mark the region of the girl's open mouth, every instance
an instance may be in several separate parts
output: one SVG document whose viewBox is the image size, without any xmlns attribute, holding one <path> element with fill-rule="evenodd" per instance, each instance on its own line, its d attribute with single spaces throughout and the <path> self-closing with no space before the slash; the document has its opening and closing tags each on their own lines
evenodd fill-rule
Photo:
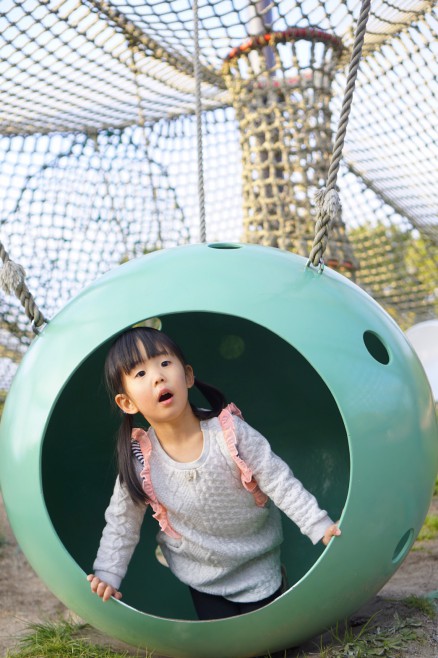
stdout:
<svg viewBox="0 0 438 658">
<path fill-rule="evenodd" d="M 159 402 L 164 402 L 171 399 L 173 396 L 174 395 L 169 392 L 165 392 L 159 396 Z"/>
</svg>

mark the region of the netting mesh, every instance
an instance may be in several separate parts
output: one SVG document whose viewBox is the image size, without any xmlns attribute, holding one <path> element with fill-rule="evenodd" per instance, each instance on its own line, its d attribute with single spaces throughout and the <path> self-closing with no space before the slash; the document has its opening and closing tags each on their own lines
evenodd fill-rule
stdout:
<svg viewBox="0 0 438 658">
<path fill-rule="evenodd" d="M 199 241 L 199 226 L 193 6 L 191 0 L 56 0 L 3 0 L 0 18 L 0 158 L 1 162 L 0 237 L 11 258 L 25 267 L 28 287 L 49 319 L 63 304 L 99 274 L 134 256 L 159 248 Z M 199 3 L 199 34 L 207 240 L 240 240 L 277 246 L 308 256 L 314 232 L 314 192 L 324 184 L 339 116 L 360 4 L 359 0 L 211 0 Z M 373 0 L 338 182 L 343 208 L 342 221 L 332 229 L 325 258 L 330 265 L 351 276 L 393 315 L 403 328 L 438 315 L 437 270 L 438 219 L 436 209 L 438 145 L 437 120 L 438 70 L 437 3 L 417 0 Z M 0 388 L 6 391 L 15 368 L 32 337 L 29 322 L 15 297 L 0 297 Z"/>
</svg>

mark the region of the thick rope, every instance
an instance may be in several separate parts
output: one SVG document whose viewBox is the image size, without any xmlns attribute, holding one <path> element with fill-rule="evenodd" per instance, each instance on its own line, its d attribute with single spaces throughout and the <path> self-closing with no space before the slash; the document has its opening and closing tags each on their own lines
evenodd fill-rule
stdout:
<svg viewBox="0 0 438 658">
<path fill-rule="evenodd" d="M 204 181 L 203 146 L 202 113 L 202 103 L 201 80 L 202 76 L 200 60 L 199 27 L 198 0 L 194 0 L 193 5 L 194 37 L 195 54 L 194 59 L 195 92 L 196 104 L 197 138 L 198 185 L 199 213 L 199 226 L 200 242 L 205 243 L 207 239 L 206 234 L 205 190 Z"/>
<path fill-rule="evenodd" d="M 0 271 L 0 286 L 6 294 L 15 294 L 20 301 L 24 309 L 27 316 L 32 321 L 32 328 L 35 333 L 39 333 L 38 328 L 48 321 L 41 312 L 37 306 L 34 299 L 25 282 L 25 271 L 23 267 L 11 260 L 2 243 L 0 241 L 0 257 L 3 261 L 3 265 Z"/>
<path fill-rule="evenodd" d="M 317 211 L 317 218 L 315 228 L 315 236 L 307 265 L 323 266 L 323 255 L 327 246 L 329 229 L 332 224 L 340 219 L 342 209 L 338 193 L 335 188 L 340 165 L 354 90 L 357 78 L 371 4 L 371 0 L 363 0 L 357 27 L 347 81 L 335 143 L 329 168 L 326 187 L 319 190 L 315 196 Z"/>
</svg>

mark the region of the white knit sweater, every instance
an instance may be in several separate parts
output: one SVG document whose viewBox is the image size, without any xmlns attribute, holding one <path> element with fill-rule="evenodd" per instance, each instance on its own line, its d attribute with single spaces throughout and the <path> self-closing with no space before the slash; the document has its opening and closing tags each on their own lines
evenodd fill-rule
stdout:
<svg viewBox="0 0 438 658">
<path fill-rule="evenodd" d="M 273 453 L 267 440 L 240 418 L 234 417 L 239 455 L 250 468 L 260 488 L 270 499 L 264 507 L 257 507 L 253 495 L 242 486 L 240 472 L 230 455 L 219 420 L 215 418 L 200 423 L 204 439 L 203 453 L 196 462 L 182 463 L 173 461 L 162 448 L 152 429 L 148 432 L 152 447 L 150 462 L 151 481 L 157 498 L 166 508 L 170 525 L 180 538 L 172 537 L 160 530 L 157 539 L 172 572 L 183 582 L 202 592 L 220 595 L 237 602 L 255 602 L 271 595 L 281 584 L 280 561 L 280 547 L 282 540 L 280 509 L 315 543 L 323 537 L 325 530 L 334 522 L 318 506 L 317 501 L 294 476 L 287 464 Z M 93 571 L 101 579 L 118 589 L 138 541 L 145 508 L 133 504 L 126 490 L 117 479 L 112 498 L 105 514 L 106 522 Z"/>
</svg>

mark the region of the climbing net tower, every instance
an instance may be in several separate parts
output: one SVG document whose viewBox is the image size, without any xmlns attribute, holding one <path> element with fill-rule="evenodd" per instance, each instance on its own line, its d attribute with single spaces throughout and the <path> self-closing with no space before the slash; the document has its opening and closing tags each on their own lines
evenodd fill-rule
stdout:
<svg viewBox="0 0 438 658">
<path fill-rule="evenodd" d="M 224 78 L 229 89 L 239 125 L 243 172 L 242 177 L 243 209 L 243 238 L 245 242 L 252 242 L 285 249 L 308 256 L 312 245 L 315 231 L 315 193 L 326 181 L 333 146 L 331 115 L 332 85 L 340 60 L 343 48 L 341 39 L 314 28 L 291 28 L 283 32 L 267 33 L 253 37 L 230 52 L 224 64 Z M 356 269 L 352 248 L 349 244 L 343 222 L 331 226 L 331 239 L 325 257 L 328 264 L 349 273 Z"/>
<path fill-rule="evenodd" d="M 0 203 L 1 241 L 11 259 L 25 267 L 27 285 L 48 319 L 76 293 L 103 272 L 143 253 L 199 240 L 197 88 L 193 61 L 199 62 L 207 240 L 258 242 L 308 255 L 313 236 L 315 216 L 314 194 L 324 183 L 345 89 L 346 74 L 361 4 L 359 0 L 207 0 L 199 0 L 196 41 L 193 4 L 188 0 L 6 0 L 2 5 L 0 40 Z M 389 311 L 403 328 L 438 315 L 437 266 L 438 220 L 436 210 L 437 161 L 438 27 L 436 3 L 431 0 L 373 0 L 337 184 L 343 207 L 342 218 L 331 230 L 325 262 L 351 277 Z M 34 335 L 18 299 L 0 296 L 0 389 L 6 391 L 15 368 Z"/>
</svg>

